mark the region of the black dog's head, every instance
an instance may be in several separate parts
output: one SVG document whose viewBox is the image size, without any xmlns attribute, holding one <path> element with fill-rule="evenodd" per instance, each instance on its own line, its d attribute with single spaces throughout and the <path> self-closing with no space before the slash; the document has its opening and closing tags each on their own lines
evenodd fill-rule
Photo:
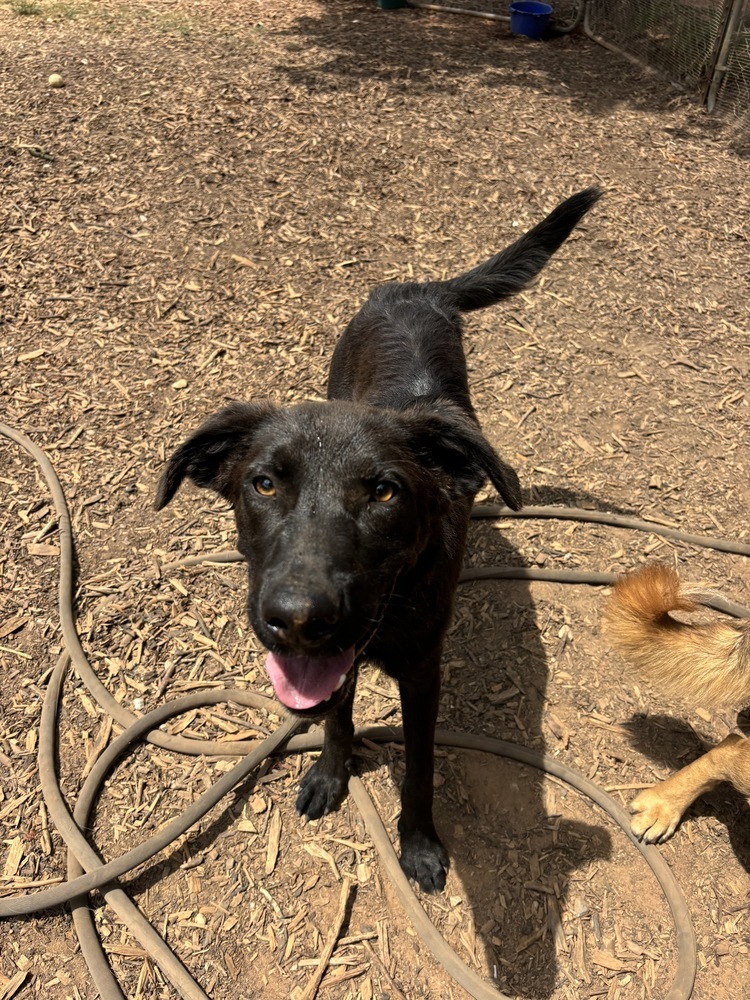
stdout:
<svg viewBox="0 0 750 1000">
<path fill-rule="evenodd" d="M 446 404 L 442 411 L 415 405 L 401 412 L 335 401 L 280 408 L 270 404 L 232 404 L 209 419 L 172 454 L 160 483 L 156 506 L 159 510 L 169 502 L 185 477 L 220 494 L 234 506 L 240 549 L 248 561 L 250 586 L 248 608 L 251 624 L 269 653 L 266 666 L 278 699 L 298 714 L 320 714 L 328 711 L 339 698 L 355 658 L 376 631 L 401 574 L 416 565 L 425 552 L 440 547 L 451 564 L 462 557 L 462 533 L 472 498 L 488 477 L 513 509 L 520 507 L 520 490 L 516 473 L 499 459 L 475 423 L 457 408 Z"/>
</svg>

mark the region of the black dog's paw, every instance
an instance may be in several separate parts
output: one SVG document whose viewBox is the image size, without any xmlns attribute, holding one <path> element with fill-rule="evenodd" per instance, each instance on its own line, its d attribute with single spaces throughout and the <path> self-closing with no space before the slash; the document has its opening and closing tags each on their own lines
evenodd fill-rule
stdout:
<svg viewBox="0 0 750 1000">
<path fill-rule="evenodd" d="M 400 864 L 406 875 L 417 883 L 424 892 L 434 894 L 443 891 L 449 864 L 448 854 L 435 834 L 432 838 L 418 830 L 406 836 L 401 836 L 401 853 Z"/>
<path fill-rule="evenodd" d="M 348 771 L 331 773 L 321 767 L 321 762 L 317 761 L 307 772 L 301 782 L 296 804 L 296 808 L 299 814 L 306 817 L 310 820 L 315 820 L 336 809 L 345 797 L 347 791 L 349 775 Z"/>
</svg>

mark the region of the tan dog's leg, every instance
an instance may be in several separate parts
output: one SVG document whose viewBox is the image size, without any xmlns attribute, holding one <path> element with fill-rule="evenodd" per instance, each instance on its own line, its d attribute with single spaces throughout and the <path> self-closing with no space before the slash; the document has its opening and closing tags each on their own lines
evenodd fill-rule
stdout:
<svg viewBox="0 0 750 1000">
<path fill-rule="evenodd" d="M 707 753 L 669 778 L 642 792 L 631 802 L 630 811 L 635 814 L 630 826 L 635 836 L 649 843 L 665 841 L 673 834 L 684 812 L 698 797 L 711 790 L 723 781 L 730 781 L 741 794 L 750 796 L 750 741 L 736 734 L 732 734 Z"/>
</svg>

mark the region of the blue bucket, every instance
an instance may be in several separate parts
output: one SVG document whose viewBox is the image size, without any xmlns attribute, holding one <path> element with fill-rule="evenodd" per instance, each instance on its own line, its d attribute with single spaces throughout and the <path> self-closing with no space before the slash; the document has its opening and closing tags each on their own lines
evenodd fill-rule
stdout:
<svg viewBox="0 0 750 1000">
<path fill-rule="evenodd" d="M 510 29 L 513 34 L 522 35 L 536 40 L 543 39 L 553 8 L 549 4 L 541 2 L 532 2 L 532 0 L 518 0 L 510 5 Z"/>
</svg>

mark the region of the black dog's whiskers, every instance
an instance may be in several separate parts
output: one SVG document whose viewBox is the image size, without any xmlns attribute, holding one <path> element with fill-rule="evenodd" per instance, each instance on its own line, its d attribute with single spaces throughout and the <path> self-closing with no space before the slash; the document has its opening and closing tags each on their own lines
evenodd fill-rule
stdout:
<svg viewBox="0 0 750 1000">
<path fill-rule="evenodd" d="M 282 408 L 268 403 L 233 403 L 210 418 L 172 454 L 158 488 L 157 509 L 167 505 L 185 478 L 216 491 L 233 505 L 241 550 L 248 560 L 249 618 L 260 641 L 272 652 L 266 663 L 278 698 L 291 709 L 310 716 L 320 705 L 326 714 L 324 751 L 302 781 L 296 808 L 312 820 L 336 808 L 346 794 L 353 737 L 352 706 L 358 666 L 365 659 L 399 680 L 405 739 L 406 773 L 402 790 L 399 826 L 402 867 L 427 892 L 442 890 L 449 861 L 432 822 L 433 744 L 440 688 L 440 660 L 461 567 L 473 499 L 488 480 L 511 510 L 522 506 L 519 478 L 482 433 L 471 402 L 463 346 L 463 313 L 491 306 L 527 287 L 600 196 L 595 188 L 575 194 L 509 247 L 473 269 L 447 281 L 392 283 L 376 287 L 339 339 L 330 364 L 327 401 Z M 393 470 L 396 492 L 386 476 L 375 495 L 362 486 L 372 481 L 373 470 Z"/>
</svg>

